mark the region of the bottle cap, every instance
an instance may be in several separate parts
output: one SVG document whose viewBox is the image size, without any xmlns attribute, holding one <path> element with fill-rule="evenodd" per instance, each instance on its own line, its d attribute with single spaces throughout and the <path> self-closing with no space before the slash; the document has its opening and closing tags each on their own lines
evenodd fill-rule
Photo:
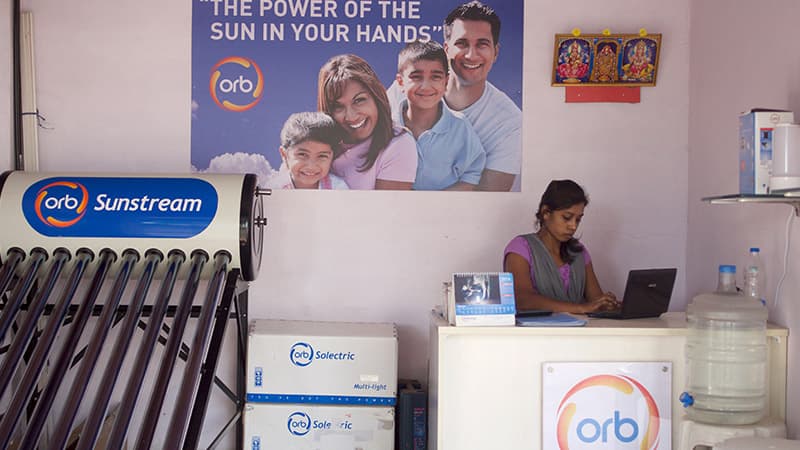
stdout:
<svg viewBox="0 0 800 450">
<path fill-rule="evenodd" d="M 757 247 L 752 247 L 748 250 L 751 252 L 758 252 L 756 253 L 760 252 L 760 249 Z"/>
<path fill-rule="evenodd" d="M 722 273 L 736 273 L 736 266 L 734 265 L 720 265 L 719 268 L 719 272 Z"/>
</svg>

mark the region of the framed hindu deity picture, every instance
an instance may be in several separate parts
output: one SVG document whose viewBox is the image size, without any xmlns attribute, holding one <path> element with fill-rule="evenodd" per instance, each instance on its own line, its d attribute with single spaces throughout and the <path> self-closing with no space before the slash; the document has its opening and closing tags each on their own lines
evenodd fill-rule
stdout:
<svg viewBox="0 0 800 450">
<path fill-rule="evenodd" d="M 555 40 L 552 79 L 552 86 L 601 85 L 655 86 L 656 78 L 661 47 L 661 34 L 590 34 L 586 35 L 564 34 L 555 34 Z"/>
</svg>

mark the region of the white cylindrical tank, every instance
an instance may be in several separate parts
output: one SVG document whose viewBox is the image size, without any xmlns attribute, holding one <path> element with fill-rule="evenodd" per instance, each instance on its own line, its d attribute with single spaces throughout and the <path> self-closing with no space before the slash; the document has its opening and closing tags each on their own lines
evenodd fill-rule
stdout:
<svg viewBox="0 0 800 450">
<path fill-rule="evenodd" d="M 221 251 L 231 254 L 232 268 L 241 269 L 243 280 L 255 280 L 260 267 L 263 235 L 263 205 L 255 174 L 185 174 L 163 175 L 139 174 L 74 174 L 10 171 L 0 174 L 0 212 L 2 216 L 4 233 L 0 233 L 0 263 L 11 249 L 16 247 L 26 253 L 38 247 L 51 255 L 58 247 L 73 252 L 85 247 L 97 254 L 106 247 L 120 254 L 126 249 L 132 249 L 143 255 L 150 249 L 170 249 L 183 251 L 188 258 L 195 250 L 206 251 L 211 257 Z M 210 266 L 203 274 L 210 275 Z"/>
</svg>

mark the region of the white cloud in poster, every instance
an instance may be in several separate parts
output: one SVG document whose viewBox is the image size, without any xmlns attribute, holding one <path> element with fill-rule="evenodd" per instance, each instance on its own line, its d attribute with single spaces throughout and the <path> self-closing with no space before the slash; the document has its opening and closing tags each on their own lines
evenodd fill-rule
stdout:
<svg viewBox="0 0 800 450">
<path fill-rule="evenodd" d="M 257 174 L 259 186 L 265 186 L 270 179 L 277 173 L 266 158 L 261 154 L 238 152 L 233 153 L 226 153 L 216 156 L 210 161 L 208 169 L 198 172 L 205 173 L 252 173 Z"/>
</svg>

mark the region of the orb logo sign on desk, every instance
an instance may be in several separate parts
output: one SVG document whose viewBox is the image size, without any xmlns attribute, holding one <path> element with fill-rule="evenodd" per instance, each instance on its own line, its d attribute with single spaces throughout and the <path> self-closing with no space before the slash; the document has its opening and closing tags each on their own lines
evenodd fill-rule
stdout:
<svg viewBox="0 0 800 450">
<path fill-rule="evenodd" d="M 543 408 L 542 413 L 543 447 L 564 450 L 591 449 L 644 449 L 671 448 L 670 414 L 671 364 L 665 362 L 643 363 L 547 363 L 543 365 Z"/>
</svg>

